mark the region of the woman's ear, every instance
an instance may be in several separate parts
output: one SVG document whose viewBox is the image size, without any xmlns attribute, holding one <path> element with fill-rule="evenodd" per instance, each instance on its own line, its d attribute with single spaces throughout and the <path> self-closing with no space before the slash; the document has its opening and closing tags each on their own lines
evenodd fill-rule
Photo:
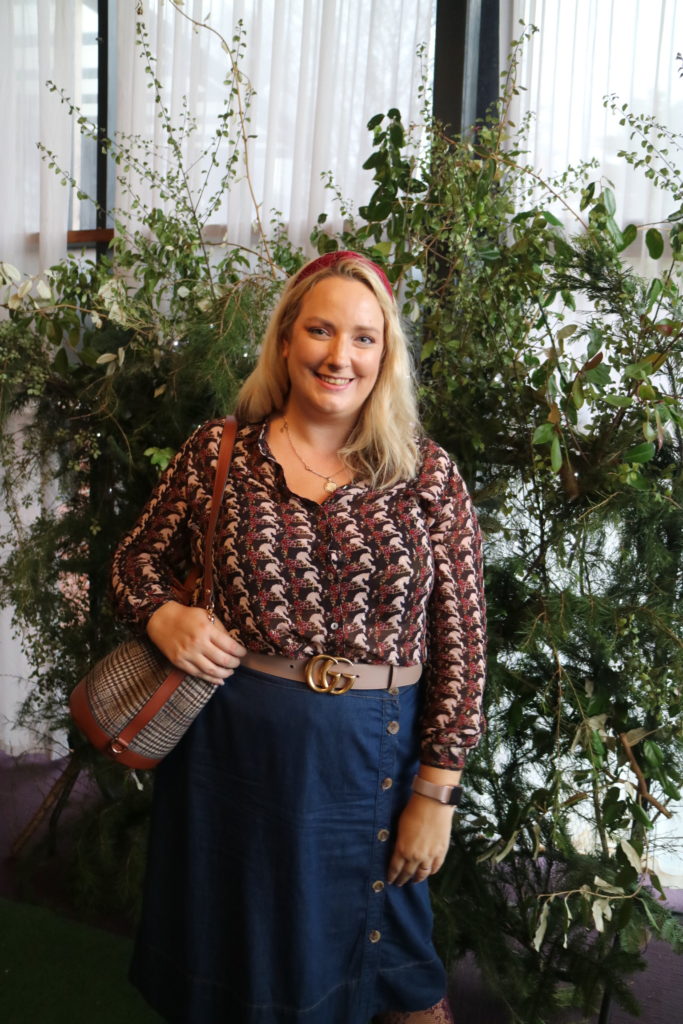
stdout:
<svg viewBox="0 0 683 1024">
<path fill-rule="evenodd" d="M 281 351 L 282 357 L 286 360 L 288 356 L 289 350 L 289 340 L 283 336 L 280 341 Z"/>
</svg>

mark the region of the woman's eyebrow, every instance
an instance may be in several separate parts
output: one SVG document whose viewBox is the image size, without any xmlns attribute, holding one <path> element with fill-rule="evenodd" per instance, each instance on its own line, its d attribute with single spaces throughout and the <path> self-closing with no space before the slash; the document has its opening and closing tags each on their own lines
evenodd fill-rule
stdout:
<svg viewBox="0 0 683 1024">
<path fill-rule="evenodd" d="M 314 321 L 318 324 L 327 328 L 334 328 L 335 324 L 324 317 L 316 314 L 309 314 L 305 319 L 305 323 L 309 324 Z M 369 325 L 357 324 L 351 329 L 355 332 L 373 333 L 377 334 L 382 332 L 382 327 Z"/>
</svg>

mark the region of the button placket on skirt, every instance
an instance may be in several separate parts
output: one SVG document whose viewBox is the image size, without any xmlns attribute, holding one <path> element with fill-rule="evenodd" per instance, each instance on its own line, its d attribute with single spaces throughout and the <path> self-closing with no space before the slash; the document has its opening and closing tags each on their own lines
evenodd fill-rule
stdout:
<svg viewBox="0 0 683 1024">
<path fill-rule="evenodd" d="M 383 785 L 387 779 L 393 779 L 397 767 L 398 729 L 389 729 L 390 722 L 399 723 L 399 694 L 386 691 L 378 695 L 381 702 L 381 739 L 377 770 L 377 779 L 373 833 L 372 861 L 368 878 L 368 903 L 360 990 L 362 1005 L 359 1009 L 369 1017 L 372 1011 L 373 986 L 368 982 L 374 975 L 382 958 L 382 928 L 387 896 L 387 886 L 386 877 L 395 839 L 395 827 L 393 806 L 395 794 L 392 786 Z M 368 983 L 362 984 L 367 977 Z"/>
</svg>

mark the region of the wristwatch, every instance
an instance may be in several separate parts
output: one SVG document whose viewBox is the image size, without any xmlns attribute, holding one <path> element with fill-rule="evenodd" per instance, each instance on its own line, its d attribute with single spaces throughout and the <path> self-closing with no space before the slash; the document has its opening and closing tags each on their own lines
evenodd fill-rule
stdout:
<svg viewBox="0 0 683 1024">
<path fill-rule="evenodd" d="M 415 775 L 412 785 L 413 791 L 419 794 L 435 800 L 445 805 L 455 806 L 459 806 L 461 801 L 463 791 L 461 786 L 456 785 L 452 786 L 435 784 L 424 779 L 420 775 Z"/>
</svg>

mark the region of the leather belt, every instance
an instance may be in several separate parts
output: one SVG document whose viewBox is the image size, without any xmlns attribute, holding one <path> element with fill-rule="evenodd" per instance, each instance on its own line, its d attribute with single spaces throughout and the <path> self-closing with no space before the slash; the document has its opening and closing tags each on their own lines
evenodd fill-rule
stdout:
<svg viewBox="0 0 683 1024">
<path fill-rule="evenodd" d="M 410 685 L 418 681 L 424 668 L 421 664 L 410 666 L 396 666 L 356 663 L 342 657 L 324 654 L 320 654 L 304 659 L 288 659 L 282 656 L 263 654 L 249 651 L 241 660 L 242 666 L 266 673 L 305 683 L 316 692 L 340 695 L 352 688 L 367 690 L 383 689 L 395 693 L 399 687 Z"/>
</svg>

